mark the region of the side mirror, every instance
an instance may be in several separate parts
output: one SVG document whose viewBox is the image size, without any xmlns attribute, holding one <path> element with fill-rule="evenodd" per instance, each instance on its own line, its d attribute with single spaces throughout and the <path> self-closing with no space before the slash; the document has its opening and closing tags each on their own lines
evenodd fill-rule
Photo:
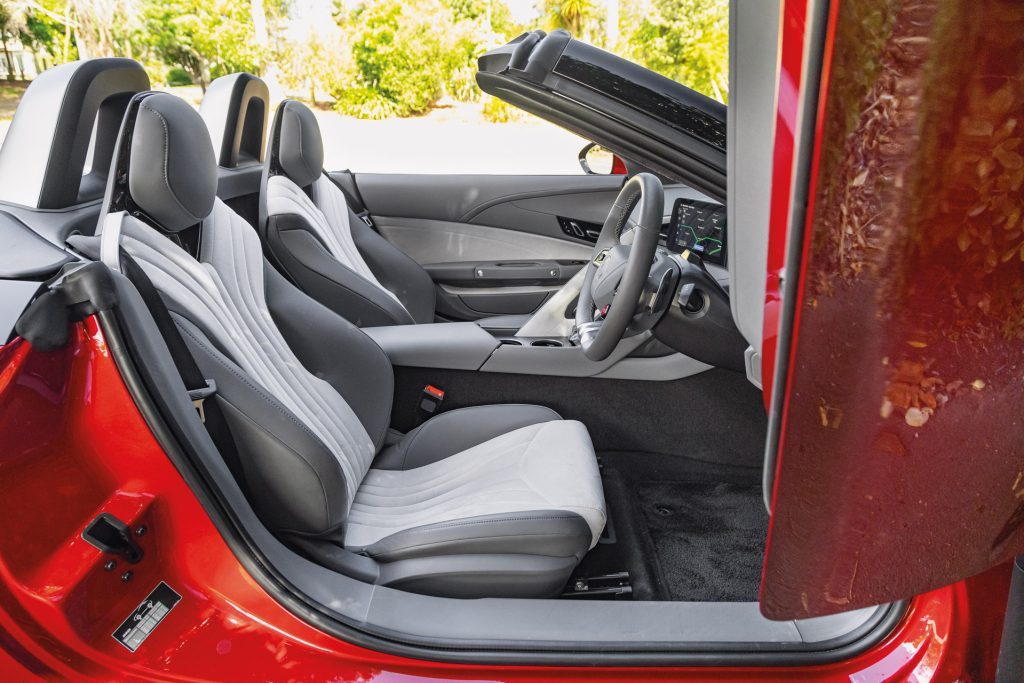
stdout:
<svg viewBox="0 0 1024 683">
<path fill-rule="evenodd" d="M 613 175 L 627 175 L 626 165 L 620 157 L 597 143 L 589 143 L 579 152 L 578 159 L 581 167 L 586 174 Z"/>
</svg>

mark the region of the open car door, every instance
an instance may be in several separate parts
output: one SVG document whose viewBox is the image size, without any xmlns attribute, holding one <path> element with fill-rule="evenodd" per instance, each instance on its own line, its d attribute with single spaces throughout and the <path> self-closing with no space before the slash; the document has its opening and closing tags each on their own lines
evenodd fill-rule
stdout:
<svg viewBox="0 0 1024 683">
<path fill-rule="evenodd" d="M 764 377 L 775 377 L 768 453 L 777 453 L 772 515 L 762 587 L 762 612 L 773 619 L 804 618 L 902 599 L 975 575 L 1024 552 L 1024 246 L 1022 218 L 1024 91 L 1020 55 L 1024 53 L 1024 7 L 1001 2 L 916 4 L 832 2 L 816 48 L 823 52 L 821 83 L 801 105 L 802 130 L 777 130 L 765 350 L 778 341 L 778 354 L 765 353 Z M 794 82 L 817 83 L 818 73 L 800 73 L 800 65 L 818 62 L 783 51 L 782 68 Z M 788 99 L 779 94 L 779 127 L 791 120 Z M 782 267 L 787 224 L 789 257 Z M 790 158 L 794 163 L 780 174 L 779 163 Z"/>
</svg>

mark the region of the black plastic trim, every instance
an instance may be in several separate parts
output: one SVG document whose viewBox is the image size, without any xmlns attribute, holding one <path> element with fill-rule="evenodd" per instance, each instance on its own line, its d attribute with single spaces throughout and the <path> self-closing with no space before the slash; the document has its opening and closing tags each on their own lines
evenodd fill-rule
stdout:
<svg viewBox="0 0 1024 683">
<path fill-rule="evenodd" d="M 599 143 L 617 154 L 700 191 L 716 200 L 726 202 L 725 169 L 710 165 L 697 154 L 685 152 L 677 147 L 681 134 L 666 125 L 659 126 L 666 132 L 657 136 L 654 131 L 658 123 L 646 128 L 639 122 L 630 122 L 572 100 L 561 94 L 549 91 L 532 83 L 503 74 L 477 72 L 477 82 L 483 90 L 523 110 L 555 123 L 566 130 Z"/>
<path fill-rule="evenodd" d="M 725 106 L 684 86 L 629 61 L 572 38 L 563 30 L 543 36 L 542 31 L 523 35 L 503 46 L 490 51 L 478 59 L 477 83 L 485 92 L 597 143 L 622 156 L 665 175 L 681 181 L 724 203 L 726 195 Z"/>
<path fill-rule="evenodd" d="M 43 280 L 56 274 L 62 266 L 73 260 L 72 256 L 36 233 L 17 217 L 0 209 L 0 245 L 4 245 L 0 256 L 0 279 L 20 279 Z"/>
</svg>

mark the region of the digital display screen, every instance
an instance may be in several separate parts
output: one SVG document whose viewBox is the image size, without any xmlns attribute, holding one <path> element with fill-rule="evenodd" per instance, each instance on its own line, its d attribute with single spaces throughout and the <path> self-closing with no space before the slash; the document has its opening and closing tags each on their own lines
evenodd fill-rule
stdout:
<svg viewBox="0 0 1024 683">
<path fill-rule="evenodd" d="M 699 256 L 706 262 L 723 265 L 725 261 L 726 231 L 726 207 L 718 204 L 682 198 L 675 200 L 666 245 L 670 252 L 679 253 L 688 249 Z"/>
</svg>

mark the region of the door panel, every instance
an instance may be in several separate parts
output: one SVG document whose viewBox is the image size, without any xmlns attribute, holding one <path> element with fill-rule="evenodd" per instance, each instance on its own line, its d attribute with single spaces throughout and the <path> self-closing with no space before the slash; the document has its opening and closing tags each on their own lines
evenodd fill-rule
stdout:
<svg viewBox="0 0 1024 683">
<path fill-rule="evenodd" d="M 572 176 L 521 176 L 358 174 L 351 177 L 380 234 L 427 268 L 437 286 L 438 312 L 447 317 L 473 320 L 487 315 L 532 313 L 592 255 L 592 240 L 586 233 L 586 227 L 602 224 L 624 181 L 621 176 L 586 175 Z M 346 174 L 336 172 L 335 177 L 344 178 Z M 575 233 L 571 226 L 581 226 Z"/>
<path fill-rule="evenodd" d="M 396 174 L 357 174 L 354 179 L 367 208 L 376 216 L 405 217 L 480 224 L 489 224 L 479 215 L 494 206 L 543 198 L 553 201 L 547 208 L 548 215 L 558 210 L 572 211 L 581 210 L 598 211 L 601 223 L 624 182 L 623 176 L 584 175 L 578 176 L 454 175 Z M 490 225 L 525 232 L 544 234 L 557 238 L 564 237 L 554 220 L 538 221 L 536 217 L 520 216 L 519 220 Z M 528 206 L 520 211 L 532 213 L 542 211 Z M 586 219 L 585 215 L 568 217 Z"/>
<path fill-rule="evenodd" d="M 804 618 L 902 599 L 969 577 L 1024 552 L 1024 296 L 1024 270 L 1019 223 L 1022 170 L 1017 125 L 1024 117 L 1020 54 L 1024 54 L 1024 6 L 986 0 L 908 6 L 891 0 L 840 3 L 831 20 L 835 38 L 822 73 L 829 74 L 810 173 L 808 217 L 800 256 L 787 265 L 784 306 L 793 311 L 791 329 L 781 329 L 779 353 L 784 355 L 773 404 L 779 448 L 772 517 L 762 588 L 762 612 L 774 619 Z M 867 17 L 885 17 L 881 34 Z"/>
<path fill-rule="evenodd" d="M 536 259 L 588 259 L 594 247 L 581 241 L 573 241 L 507 229 L 472 224 L 426 219 L 385 217 L 375 215 L 373 220 L 381 234 L 423 266 L 440 263 Z"/>
</svg>

